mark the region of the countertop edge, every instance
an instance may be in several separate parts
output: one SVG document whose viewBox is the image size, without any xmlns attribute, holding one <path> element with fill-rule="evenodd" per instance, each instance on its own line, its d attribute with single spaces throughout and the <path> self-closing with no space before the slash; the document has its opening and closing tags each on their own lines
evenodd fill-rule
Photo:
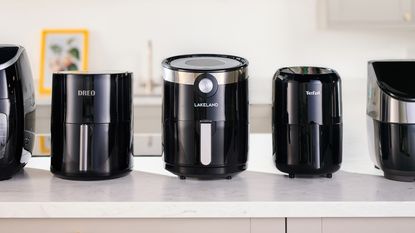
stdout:
<svg viewBox="0 0 415 233">
<path fill-rule="evenodd" d="M 389 202 L 331 202 L 327 201 L 321 202 L 296 202 L 291 202 L 0 202 L 0 218 L 263 218 L 300 217 L 305 218 L 310 217 L 415 217 L 415 202 L 403 202 L 399 201 Z"/>
</svg>

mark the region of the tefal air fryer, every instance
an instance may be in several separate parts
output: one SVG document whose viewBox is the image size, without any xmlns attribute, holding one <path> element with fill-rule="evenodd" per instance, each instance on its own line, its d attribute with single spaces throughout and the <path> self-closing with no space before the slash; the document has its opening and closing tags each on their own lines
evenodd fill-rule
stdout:
<svg viewBox="0 0 415 233">
<path fill-rule="evenodd" d="M 56 175 L 63 178 L 85 180 L 114 178 L 127 174 L 132 168 L 133 147 L 132 108 L 132 73 L 126 72 L 60 72 L 53 74 L 51 133 L 51 171 Z"/>
<path fill-rule="evenodd" d="M 162 62 L 164 83 L 163 108 L 163 150 L 166 169 L 183 179 L 187 177 L 208 178 L 231 178 L 235 174 L 246 169 L 248 153 L 248 135 L 249 131 L 248 118 L 248 76 L 247 71 L 248 61 L 240 57 L 224 55 L 208 54 L 196 54 L 171 57 L 166 59 Z"/>
<path fill-rule="evenodd" d="M 368 65 L 367 121 L 369 141 L 369 149 L 372 160 L 376 166 L 382 169 L 386 178 L 401 181 L 415 181 L 415 79 L 414 75 L 415 65 L 415 61 L 384 60 L 382 61 L 370 61 Z"/>
<path fill-rule="evenodd" d="M 273 130 L 273 154 L 277 168 L 283 172 L 288 173 L 291 178 L 298 174 L 303 175 L 325 175 L 330 178 L 334 172 L 339 169 L 342 161 L 342 116 L 341 93 L 341 79 L 335 71 L 330 69 L 317 67 L 288 67 L 277 70 L 273 80 L 273 108 L 272 112 Z"/>
<path fill-rule="evenodd" d="M 10 45 L 0 45 L 0 180 L 8 179 L 26 165 L 31 156 L 34 143 L 35 113 L 35 101 L 32 75 L 27 55 L 24 48 L 20 46 Z"/>
</svg>

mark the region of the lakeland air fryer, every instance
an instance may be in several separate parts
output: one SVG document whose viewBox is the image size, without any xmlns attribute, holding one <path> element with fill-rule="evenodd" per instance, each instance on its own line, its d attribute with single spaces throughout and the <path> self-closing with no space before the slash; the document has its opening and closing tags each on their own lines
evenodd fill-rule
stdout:
<svg viewBox="0 0 415 233">
<path fill-rule="evenodd" d="M 163 130 L 163 148 L 165 168 L 182 179 L 186 177 L 207 178 L 225 178 L 229 179 L 235 174 L 245 170 L 248 156 L 248 142 L 249 134 L 248 111 L 249 106 L 248 95 L 248 76 L 247 71 L 248 61 L 243 58 L 234 56 L 211 54 L 196 54 L 171 57 L 162 61 L 164 85 L 162 118 Z"/>
</svg>

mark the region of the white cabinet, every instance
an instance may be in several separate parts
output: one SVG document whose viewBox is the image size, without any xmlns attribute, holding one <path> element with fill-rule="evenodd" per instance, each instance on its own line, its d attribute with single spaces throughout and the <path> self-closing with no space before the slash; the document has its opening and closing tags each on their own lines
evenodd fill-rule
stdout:
<svg viewBox="0 0 415 233">
<path fill-rule="evenodd" d="M 135 233 L 139 232 L 148 233 L 162 233 L 166 232 L 171 233 L 255 233 L 285 233 L 285 218 L 198 218 L 194 219 L 0 219 L 0 232 L 3 233 L 87 233 Z"/>
<path fill-rule="evenodd" d="M 322 218 L 287 218 L 287 233 L 322 233 Z"/>
<path fill-rule="evenodd" d="M 322 218 L 322 232 L 327 233 L 386 233 L 411 233 L 415 232 L 415 218 Z"/>
<path fill-rule="evenodd" d="M 285 218 L 251 218 L 250 221 L 251 221 L 250 228 L 250 233 L 286 233 L 285 228 Z"/>
<path fill-rule="evenodd" d="M 287 233 L 396 233 L 411 233 L 415 232 L 415 218 L 287 218 Z"/>
<path fill-rule="evenodd" d="M 5 233 L 135 233 L 139 232 L 148 233 L 162 233 L 166 232 L 171 233 L 213 233 L 227 233 L 231 232 L 244 233 L 250 233 L 250 219 L 0 219 L 0 232 Z"/>
<path fill-rule="evenodd" d="M 195 219 L 0 219 L 0 232 L 15 233 L 94 233 L 135 233 L 139 232 L 152 233 L 162 233 L 166 232 L 173 233 L 239 233 L 396 233 L 411 233 L 415 232 L 415 218 L 285 218 L 197 218 Z"/>
<path fill-rule="evenodd" d="M 415 0 L 324 0 L 327 17 L 327 25 L 330 27 L 340 27 L 344 26 L 355 27 L 411 27 L 415 26 L 414 14 L 415 12 Z"/>
</svg>

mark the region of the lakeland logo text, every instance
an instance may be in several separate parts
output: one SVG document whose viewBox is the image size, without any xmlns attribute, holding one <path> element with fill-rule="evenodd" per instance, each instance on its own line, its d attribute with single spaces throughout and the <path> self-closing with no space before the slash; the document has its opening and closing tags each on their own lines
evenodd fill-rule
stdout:
<svg viewBox="0 0 415 233">
<path fill-rule="evenodd" d="M 194 107 L 198 108 L 199 107 L 206 108 L 213 107 L 217 107 L 220 105 L 217 103 L 194 103 Z"/>
<path fill-rule="evenodd" d="M 306 95 L 309 96 L 316 96 L 321 94 L 320 91 L 306 91 Z"/>
<path fill-rule="evenodd" d="M 95 90 L 78 90 L 78 96 L 95 96 Z"/>
</svg>

